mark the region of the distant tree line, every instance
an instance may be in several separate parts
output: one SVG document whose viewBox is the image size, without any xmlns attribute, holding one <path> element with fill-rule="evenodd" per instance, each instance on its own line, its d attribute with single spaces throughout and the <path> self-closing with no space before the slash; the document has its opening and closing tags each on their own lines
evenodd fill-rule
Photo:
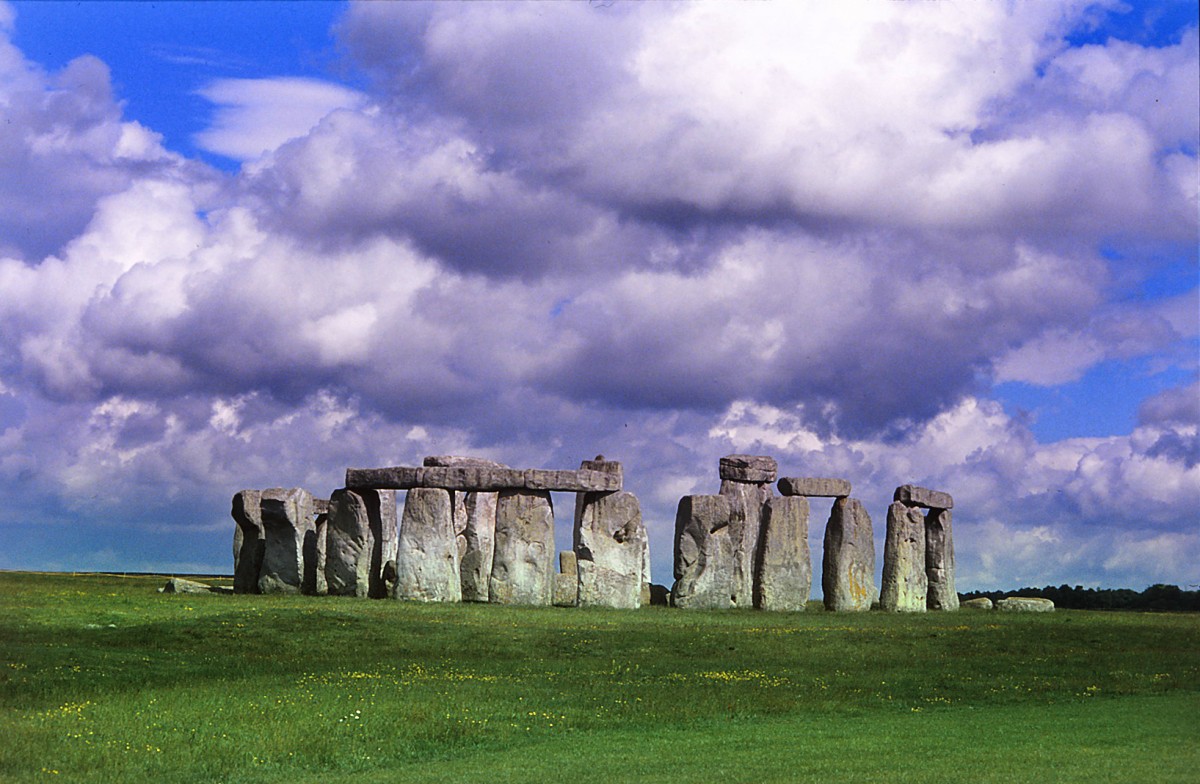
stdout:
<svg viewBox="0 0 1200 784">
<path fill-rule="evenodd" d="M 1071 587 L 1065 584 L 1057 587 L 1049 586 L 1042 588 L 1025 587 L 1012 591 L 975 591 L 959 595 L 963 599 L 986 597 L 993 601 L 1010 596 L 1022 596 L 1046 598 L 1054 602 L 1056 607 L 1068 609 L 1153 611 L 1181 611 L 1200 612 L 1200 591 L 1182 589 L 1175 585 L 1155 584 L 1140 592 L 1129 589 L 1106 589 L 1086 588 L 1078 585 Z"/>
</svg>

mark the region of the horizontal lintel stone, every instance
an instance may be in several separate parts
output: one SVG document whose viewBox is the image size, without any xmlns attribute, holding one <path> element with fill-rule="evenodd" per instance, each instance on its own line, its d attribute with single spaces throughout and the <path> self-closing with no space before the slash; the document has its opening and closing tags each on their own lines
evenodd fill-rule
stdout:
<svg viewBox="0 0 1200 784">
<path fill-rule="evenodd" d="M 893 500 L 904 503 L 910 506 L 915 506 L 933 509 L 953 509 L 953 499 L 950 494 L 913 485 L 902 485 L 896 489 Z"/>
<path fill-rule="evenodd" d="M 769 456 L 735 454 L 719 458 L 719 475 L 722 480 L 726 480 L 758 484 L 774 482 L 777 476 L 778 467 L 775 459 Z"/>
<path fill-rule="evenodd" d="M 778 480 L 778 488 L 781 494 L 787 496 L 830 497 L 848 497 L 851 492 L 851 483 L 847 480 L 835 478 L 801 477 L 783 477 Z"/>
<path fill-rule="evenodd" d="M 326 514 L 329 512 L 329 503 L 328 499 L 314 498 L 313 501 L 313 512 L 315 515 Z"/>
<path fill-rule="evenodd" d="M 399 467 L 364 469 L 346 469 L 346 488 L 391 489 L 436 488 L 452 490 L 491 492 L 505 490 L 537 490 L 567 492 L 613 491 L 621 489 L 621 477 L 610 473 L 586 470 L 562 470 L 493 468 L 482 466 L 432 466 L 414 467 Z"/>
</svg>

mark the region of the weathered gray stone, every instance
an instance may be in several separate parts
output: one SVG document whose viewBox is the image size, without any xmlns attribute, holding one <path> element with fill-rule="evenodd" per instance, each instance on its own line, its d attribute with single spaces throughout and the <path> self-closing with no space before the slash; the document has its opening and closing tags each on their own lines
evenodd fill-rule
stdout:
<svg viewBox="0 0 1200 784">
<path fill-rule="evenodd" d="M 397 599 L 433 602 L 457 602 L 461 600 L 461 586 L 456 537 L 453 526 L 451 491 L 434 488 L 415 488 L 408 490 L 398 534 L 396 565 L 397 578 L 392 596 Z"/>
<path fill-rule="evenodd" d="M 272 488 L 261 492 L 261 517 L 265 534 L 264 554 L 259 580 L 259 588 L 261 593 L 297 593 L 303 590 L 310 593 L 315 591 L 315 559 L 306 565 L 305 554 L 306 546 L 315 552 L 315 531 L 313 526 L 312 495 L 302 488 Z"/>
<path fill-rule="evenodd" d="M 675 532 L 674 571 L 675 581 L 671 591 L 671 602 L 676 607 L 698 609 L 724 609 L 732 606 L 733 585 L 734 548 L 730 533 L 730 498 L 720 495 L 692 495 L 681 498 L 677 510 Z"/>
<path fill-rule="evenodd" d="M 376 491 L 339 489 L 332 494 L 330 501 L 330 512 L 326 538 L 326 554 L 325 573 L 328 593 L 332 595 L 346 595 L 364 598 L 370 595 L 372 560 L 380 550 L 371 522 L 368 505 L 363 496 Z"/>
<path fill-rule="evenodd" d="M 950 509 L 930 509 L 925 518 L 925 535 L 926 539 L 925 566 L 927 578 L 927 609 L 933 611 L 953 611 L 959 609 L 959 598 L 956 590 L 955 569 L 955 562 Z"/>
<path fill-rule="evenodd" d="M 489 583 L 489 602 L 502 604 L 551 605 L 553 597 L 553 541 L 554 518 L 552 502 L 548 491 L 516 490 L 503 490 L 498 495 L 493 561 Z"/>
<path fill-rule="evenodd" d="M 388 489 L 358 490 L 366 502 L 376 543 L 372 556 L 371 565 L 369 597 L 374 598 L 386 598 L 392 595 L 396 577 L 394 565 L 397 557 L 398 545 L 398 523 L 396 491 Z M 390 573 L 385 570 L 388 563 L 392 563 L 393 568 Z"/>
<path fill-rule="evenodd" d="M 618 461 L 607 460 L 601 455 L 597 455 L 596 459 L 582 461 L 580 468 L 582 470 L 603 472 L 613 474 L 623 481 L 623 473 L 622 464 Z"/>
<path fill-rule="evenodd" d="M 577 560 L 579 580 L 578 605 L 634 609 L 641 606 L 643 567 L 642 561 L 646 535 L 638 499 L 630 492 L 623 491 L 612 493 L 583 493 L 577 497 L 574 524 L 574 548 Z"/>
<path fill-rule="evenodd" d="M 443 455 L 439 456 L 428 456 L 424 458 L 423 465 L 427 467 L 443 467 L 466 466 L 492 468 L 508 468 L 504 464 L 484 458 L 470 456 Z"/>
<path fill-rule="evenodd" d="M 265 550 L 265 532 L 263 528 L 261 514 L 261 491 L 247 489 L 234 494 L 232 501 L 231 514 L 236 523 L 234 537 L 234 592 L 239 593 L 259 593 L 258 582 Z"/>
<path fill-rule="evenodd" d="M 732 480 L 722 480 L 719 494 L 730 498 L 729 538 L 734 549 L 733 582 L 732 599 L 734 606 L 748 608 L 753 606 L 755 562 L 765 506 L 773 494 L 772 487 L 769 483 L 750 483 Z"/>
<path fill-rule="evenodd" d="M 778 468 L 776 460 L 769 456 L 762 456 L 735 454 L 719 458 L 719 479 L 753 483 L 769 483 L 775 481 Z"/>
<path fill-rule="evenodd" d="M 554 575 L 554 593 L 553 602 L 554 606 L 572 607 L 577 605 L 578 585 L 578 574 L 576 556 L 573 551 L 559 551 L 559 572 Z"/>
<path fill-rule="evenodd" d="M 313 513 L 315 516 L 319 516 L 323 514 L 327 514 L 329 511 L 329 503 L 328 499 L 314 497 L 313 502 Z"/>
<path fill-rule="evenodd" d="M 995 606 L 996 610 L 1008 612 L 1052 612 L 1055 608 L 1053 601 L 1048 599 L 1033 597 L 1009 597 L 996 601 Z"/>
<path fill-rule="evenodd" d="M 465 542 L 465 549 L 461 557 L 460 571 L 462 596 L 463 601 L 486 602 L 489 598 L 489 582 L 492 569 L 496 516 L 497 494 L 489 492 L 467 492 L 464 499 L 467 513 L 467 525 L 463 535 Z"/>
<path fill-rule="evenodd" d="M 902 485 L 895 490 L 894 501 L 902 502 L 910 506 L 917 506 L 929 509 L 953 509 L 953 500 L 950 494 L 912 485 Z"/>
<path fill-rule="evenodd" d="M 327 594 L 326 565 L 328 518 L 328 499 L 314 499 L 321 501 L 326 511 L 315 514 L 314 523 L 315 561 L 313 569 L 315 576 L 315 592 L 318 596 Z"/>
<path fill-rule="evenodd" d="M 811 565 L 808 537 L 809 503 L 803 496 L 777 496 L 770 498 L 764 510 L 754 587 L 754 605 L 757 609 L 776 611 L 805 611 L 811 588 Z"/>
<path fill-rule="evenodd" d="M 229 593 L 229 589 L 224 589 L 199 582 L 176 577 L 172 577 L 157 591 L 161 593 Z"/>
<path fill-rule="evenodd" d="M 824 533 L 822 585 L 824 606 L 827 611 L 846 612 L 864 612 L 870 610 L 873 602 L 877 597 L 874 580 L 875 566 L 875 549 L 871 519 L 860 500 L 852 498 L 840 498 L 834 502 Z"/>
<path fill-rule="evenodd" d="M 642 577 L 641 606 L 645 607 L 650 606 L 652 597 L 651 586 L 651 563 L 648 532 L 642 550 Z"/>
<path fill-rule="evenodd" d="M 962 601 L 960 605 L 962 609 L 983 610 L 992 610 L 994 606 L 992 600 L 986 597 L 978 597 L 968 600 Z"/>
<path fill-rule="evenodd" d="M 893 502 L 888 511 L 880 605 L 883 610 L 893 612 L 926 612 L 927 580 L 925 570 L 925 534 L 924 517 L 918 508 L 909 506 L 901 502 Z"/>
<path fill-rule="evenodd" d="M 851 489 L 851 484 L 848 480 L 833 478 L 801 477 L 783 477 L 778 480 L 777 486 L 781 494 L 787 496 L 830 497 L 846 497 L 850 495 Z"/>
<path fill-rule="evenodd" d="M 515 469 L 471 465 L 449 466 L 398 467 L 363 469 L 346 469 L 346 488 L 363 488 L 394 489 L 433 488 L 469 491 L 497 491 L 509 489 L 522 489 L 570 492 L 603 492 L 620 490 L 622 478 L 619 474 L 590 470 L 568 471 L 537 469 Z"/>
</svg>

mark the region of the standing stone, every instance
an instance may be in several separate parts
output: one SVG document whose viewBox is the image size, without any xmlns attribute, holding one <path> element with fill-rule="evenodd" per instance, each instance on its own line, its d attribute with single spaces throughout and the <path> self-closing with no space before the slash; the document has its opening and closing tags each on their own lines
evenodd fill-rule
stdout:
<svg viewBox="0 0 1200 784">
<path fill-rule="evenodd" d="M 875 570 L 875 549 L 871 519 L 860 500 L 852 498 L 839 498 L 834 502 L 824 535 L 822 584 L 824 606 L 827 611 L 844 612 L 861 612 L 870 610 L 875 594 L 874 574 Z"/>
<path fill-rule="evenodd" d="M 551 605 L 553 597 L 553 578 L 554 528 L 553 508 L 549 490 L 503 490 L 498 494 L 493 562 L 489 583 L 489 602 L 501 604 Z"/>
<path fill-rule="evenodd" d="M 730 503 L 729 536 L 733 550 L 732 602 L 735 607 L 749 607 L 753 606 L 754 569 L 765 506 L 773 494 L 772 487 L 769 483 L 751 483 L 726 479 L 721 482 L 719 494 L 728 498 Z"/>
<path fill-rule="evenodd" d="M 305 551 L 306 541 L 315 538 L 313 522 L 311 493 L 301 488 L 262 490 L 260 507 L 265 536 L 264 556 L 258 585 L 261 593 L 297 593 L 306 587 L 306 576 Z M 315 591 L 315 572 L 313 587 Z"/>
<path fill-rule="evenodd" d="M 765 508 L 756 571 L 754 605 L 757 609 L 779 611 L 805 611 L 811 588 L 811 566 L 808 539 L 809 504 L 804 496 L 779 496 L 770 498 Z"/>
<path fill-rule="evenodd" d="M 436 602 L 457 602 L 461 600 L 461 590 L 457 544 L 455 538 L 451 491 L 432 488 L 415 488 L 407 491 L 403 516 L 399 527 L 396 562 L 396 580 L 392 596 L 397 599 Z"/>
<path fill-rule="evenodd" d="M 261 514 L 261 491 L 248 489 L 239 492 L 233 495 L 231 513 L 236 523 L 234 538 L 234 593 L 259 593 L 258 582 L 265 550 L 265 535 Z"/>
<path fill-rule="evenodd" d="M 633 493 L 622 491 L 611 493 L 578 493 L 574 524 L 574 548 L 577 560 L 579 581 L 578 602 L 579 606 L 599 606 L 629 609 L 641 607 L 643 572 L 643 553 L 647 537 L 638 500 Z"/>
<path fill-rule="evenodd" d="M 489 584 L 492 568 L 496 520 L 497 494 L 492 492 L 469 492 L 464 495 L 467 514 L 467 522 L 463 537 L 465 545 L 460 564 L 460 576 L 462 601 L 485 602 L 489 600 Z"/>
<path fill-rule="evenodd" d="M 395 566 L 398 548 L 398 524 L 396 494 L 396 490 L 358 490 L 367 506 L 371 530 L 374 536 L 375 542 L 371 557 L 369 597 L 381 599 L 391 596 L 395 582 Z"/>
<path fill-rule="evenodd" d="M 553 603 L 555 606 L 572 607 L 577 605 L 578 591 L 578 572 L 576 555 L 574 551 L 560 551 L 559 556 L 559 572 L 554 575 Z"/>
<path fill-rule="evenodd" d="M 671 593 L 671 600 L 674 607 L 699 609 L 725 609 L 732 606 L 733 584 L 734 548 L 730 533 L 730 498 L 724 495 L 692 495 L 681 498 L 677 510 L 675 532 L 674 573 L 675 580 Z"/>
<path fill-rule="evenodd" d="M 933 611 L 953 611 L 959 609 L 959 600 L 955 583 L 955 565 L 950 509 L 931 509 L 925 517 L 925 566 L 927 578 L 927 609 Z"/>
<path fill-rule="evenodd" d="M 315 553 L 314 565 L 315 579 L 315 592 L 318 596 L 327 594 L 326 563 L 328 523 L 329 518 L 328 503 L 325 499 L 315 499 L 321 502 L 321 511 L 315 514 L 314 525 Z"/>
<path fill-rule="evenodd" d="M 888 511 L 880 605 L 883 610 L 893 612 L 924 612 L 926 608 L 927 579 L 925 569 L 925 529 L 924 518 L 919 508 L 908 506 L 902 502 L 893 502 L 889 507 Z"/>
<path fill-rule="evenodd" d="M 328 593 L 332 595 L 345 595 L 365 598 L 370 595 L 373 559 L 379 557 L 380 547 L 371 523 L 368 505 L 363 496 L 373 491 L 338 489 L 332 495 L 330 501 L 330 513 L 327 532 L 325 573 Z"/>
<path fill-rule="evenodd" d="M 651 580 L 651 563 L 648 533 L 643 545 L 642 558 L 642 577 L 641 600 L 641 606 L 645 607 L 650 606 L 652 601 Z"/>
</svg>

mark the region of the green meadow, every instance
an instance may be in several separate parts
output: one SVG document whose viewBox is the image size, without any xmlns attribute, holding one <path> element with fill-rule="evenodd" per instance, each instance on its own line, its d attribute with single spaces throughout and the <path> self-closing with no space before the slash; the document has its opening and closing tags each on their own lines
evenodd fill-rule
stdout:
<svg viewBox="0 0 1200 784">
<path fill-rule="evenodd" d="M 635 611 L 416 604 L 323 597 L 158 594 L 164 578 L 0 572 L 0 782 L 428 782 L 817 781 L 940 782 L 1194 782 L 1200 767 L 1200 615 L 1060 611 L 1046 615 L 973 612 L 911 616 L 823 613 L 689 612 L 656 607 Z"/>
</svg>

